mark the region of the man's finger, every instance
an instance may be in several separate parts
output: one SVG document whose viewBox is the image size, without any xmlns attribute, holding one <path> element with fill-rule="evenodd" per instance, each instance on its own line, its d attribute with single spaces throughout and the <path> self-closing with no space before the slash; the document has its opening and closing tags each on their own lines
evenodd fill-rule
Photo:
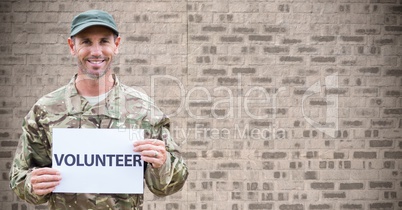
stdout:
<svg viewBox="0 0 402 210">
<path fill-rule="evenodd" d="M 138 145 L 134 146 L 134 151 L 136 152 L 140 152 L 146 150 L 166 150 L 165 146 L 163 145 L 157 145 L 149 144 L 146 144 L 142 145 Z"/>
<path fill-rule="evenodd" d="M 34 185 L 33 186 L 34 189 L 41 190 L 52 188 L 54 188 L 61 182 L 56 181 L 54 182 L 46 182 L 38 183 Z"/>
<path fill-rule="evenodd" d="M 38 176 L 47 174 L 52 175 L 60 175 L 60 173 L 57 169 L 49 168 L 36 168 L 38 169 L 34 169 L 32 172 L 33 175 L 38 175 Z"/>
<path fill-rule="evenodd" d="M 61 180 L 61 176 L 57 175 L 41 175 L 37 176 L 32 176 L 31 181 L 31 183 L 39 183 L 48 182 L 59 181 Z"/>
<path fill-rule="evenodd" d="M 143 140 L 135 141 L 134 144 L 134 146 L 142 145 L 146 144 L 159 145 L 163 145 L 163 146 L 165 145 L 164 141 L 163 141 L 156 139 L 145 139 Z"/>
<path fill-rule="evenodd" d="M 158 168 L 162 166 L 164 164 L 164 160 L 159 159 L 152 157 L 144 156 L 143 155 L 142 160 L 151 164 L 152 164 L 154 168 Z"/>
</svg>

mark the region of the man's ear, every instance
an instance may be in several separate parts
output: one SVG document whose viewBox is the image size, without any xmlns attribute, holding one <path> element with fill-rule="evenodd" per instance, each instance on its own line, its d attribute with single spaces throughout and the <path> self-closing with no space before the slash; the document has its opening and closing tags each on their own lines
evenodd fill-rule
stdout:
<svg viewBox="0 0 402 210">
<path fill-rule="evenodd" d="M 119 50 L 118 50 L 121 39 L 121 37 L 119 36 L 114 40 L 116 48 L 114 49 L 114 53 L 115 55 L 118 54 Z"/>
<path fill-rule="evenodd" d="M 69 37 L 68 39 L 68 43 L 70 50 L 71 55 L 75 56 L 75 50 L 74 49 L 75 47 L 73 38 Z"/>
</svg>

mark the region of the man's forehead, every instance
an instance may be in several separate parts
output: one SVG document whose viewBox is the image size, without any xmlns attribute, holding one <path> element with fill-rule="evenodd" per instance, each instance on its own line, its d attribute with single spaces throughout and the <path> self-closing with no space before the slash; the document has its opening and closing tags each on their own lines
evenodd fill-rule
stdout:
<svg viewBox="0 0 402 210">
<path fill-rule="evenodd" d="M 114 34 L 114 32 L 110 29 L 108 27 L 102 26 L 92 26 L 87 28 L 75 35 L 77 37 L 86 37 L 96 35 L 107 37 L 115 35 Z"/>
</svg>

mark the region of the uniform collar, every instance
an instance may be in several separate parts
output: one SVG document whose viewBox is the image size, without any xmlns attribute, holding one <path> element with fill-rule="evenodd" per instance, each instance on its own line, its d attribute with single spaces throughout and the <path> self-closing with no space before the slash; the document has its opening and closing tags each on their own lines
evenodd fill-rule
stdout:
<svg viewBox="0 0 402 210">
<path fill-rule="evenodd" d="M 125 99 L 120 83 L 116 75 L 112 75 L 114 79 L 114 84 L 107 97 L 102 101 L 92 107 L 89 103 L 85 98 L 78 94 L 75 83 L 77 77 L 76 73 L 67 85 L 65 97 L 66 104 L 69 115 L 91 115 L 106 116 L 110 118 L 120 119 L 122 111 L 124 111 L 120 109 L 124 109 Z"/>
</svg>

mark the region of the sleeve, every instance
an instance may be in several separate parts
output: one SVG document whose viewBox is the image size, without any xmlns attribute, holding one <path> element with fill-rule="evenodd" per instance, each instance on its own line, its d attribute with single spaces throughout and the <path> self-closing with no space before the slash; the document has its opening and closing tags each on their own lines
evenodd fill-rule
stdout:
<svg viewBox="0 0 402 210">
<path fill-rule="evenodd" d="M 16 194 L 20 198 L 32 204 L 41 204 L 47 202 L 50 196 L 50 194 L 40 196 L 33 193 L 30 182 L 30 176 L 33 169 L 37 167 L 49 167 L 51 164 L 51 160 L 49 156 L 50 150 L 45 143 L 47 138 L 43 127 L 39 126 L 35 118 L 36 114 L 33 108 L 24 119 L 22 127 L 22 134 L 15 155 L 10 172 L 10 187 Z"/>
<path fill-rule="evenodd" d="M 167 117 L 158 125 L 151 129 L 151 136 L 155 138 L 154 134 L 157 135 L 157 139 L 163 140 L 165 143 L 168 156 L 164 165 L 160 168 L 153 168 L 150 164 L 147 168 L 144 175 L 146 183 L 151 192 L 158 196 L 165 196 L 170 195 L 178 191 L 183 187 L 188 175 L 188 170 L 186 165 L 180 153 L 178 145 L 174 141 L 171 136 L 169 130 L 169 121 Z"/>
</svg>

